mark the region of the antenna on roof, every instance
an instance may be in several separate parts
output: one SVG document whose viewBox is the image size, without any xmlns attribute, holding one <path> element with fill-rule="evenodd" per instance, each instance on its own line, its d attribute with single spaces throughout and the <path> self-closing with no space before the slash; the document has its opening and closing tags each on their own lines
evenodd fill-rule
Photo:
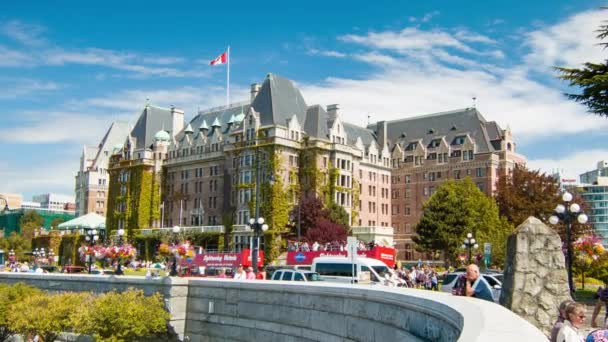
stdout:
<svg viewBox="0 0 608 342">
<path fill-rule="evenodd" d="M 477 100 L 476 96 L 474 96 L 472 97 L 473 103 L 473 108 L 476 108 L 476 98 Z"/>
<path fill-rule="evenodd" d="M 370 120 L 371 116 L 369 113 L 367 117 L 368 121 L 367 119 L 367 125 L 371 124 L 370 123 Z"/>
<path fill-rule="evenodd" d="M 146 98 L 146 106 L 150 105 L 149 104 L 149 98 Z"/>
</svg>

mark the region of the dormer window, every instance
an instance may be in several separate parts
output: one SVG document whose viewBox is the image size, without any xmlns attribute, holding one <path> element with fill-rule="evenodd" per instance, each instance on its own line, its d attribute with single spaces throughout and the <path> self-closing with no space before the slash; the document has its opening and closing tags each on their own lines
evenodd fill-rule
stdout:
<svg viewBox="0 0 608 342">
<path fill-rule="evenodd" d="M 441 141 L 440 139 L 435 139 L 431 141 L 428 146 L 430 148 L 435 148 L 439 146 Z"/>
<path fill-rule="evenodd" d="M 452 145 L 460 145 L 464 144 L 466 136 L 458 136 L 456 137 L 455 137 L 453 142 Z"/>
<path fill-rule="evenodd" d="M 413 142 L 409 143 L 406 149 L 406 150 L 411 151 L 416 149 L 418 144 L 417 142 Z"/>
<path fill-rule="evenodd" d="M 428 134 L 434 134 L 437 132 L 435 130 L 431 128 L 431 129 L 428 130 Z"/>
</svg>

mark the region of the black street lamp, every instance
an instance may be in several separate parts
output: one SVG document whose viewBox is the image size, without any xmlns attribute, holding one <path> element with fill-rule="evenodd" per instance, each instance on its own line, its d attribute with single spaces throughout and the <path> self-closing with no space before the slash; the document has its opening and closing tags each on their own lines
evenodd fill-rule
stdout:
<svg viewBox="0 0 608 342">
<path fill-rule="evenodd" d="M 472 233 L 467 233 L 467 235 L 465 239 L 464 240 L 462 247 L 464 249 L 468 249 L 468 263 L 471 264 L 472 262 L 472 248 L 477 249 L 480 247 L 479 246 L 474 238 Z"/>
<path fill-rule="evenodd" d="M 175 226 L 172 228 L 172 232 L 174 236 L 174 245 L 175 247 L 173 253 L 173 262 L 171 267 L 170 276 L 176 276 L 178 275 L 177 268 L 177 253 L 178 235 L 179 233 L 181 228 L 179 226 Z"/>
<path fill-rule="evenodd" d="M 258 274 L 258 264 L 259 242 L 259 238 L 262 233 L 268 230 L 268 225 L 264 223 L 264 217 L 258 217 L 257 220 L 253 218 L 250 218 L 249 223 L 250 223 L 249 227 L 253 230 L 254 234 L 253 240 L 252 261 L 252 267 L 255 273 Z"/>
<path fill-rule="evenodd" d="M 44 258 L 45 256 L 45 252 L 44 248 L 39 248 L 41 249 L 36 248 L 32 253 L 32 254 L 34 257 L 34 270 L 38 268 L 38 263 L 40 258 Z"/>
<path fill-rule="evenodd" d="M 118 246 L 119 248 L 122 247 L 123 243 L 123 237 L 125 234 L 125 233 L 124 229 L 119 229 L 117 230 L 118 242 Z M 122 270 L 122 263 L 119 255 L 118 259 L 118 263 L 117 268 L 115 274 L 118 275 L 123 275 L 124 273 Z"/>
<path fill-rule="evenodd" d="M 553 225 L 556 225 L 561 219 L 566 225 L 566 246 L 567 250 L 566 263 L 568 275 L 568 280 L 569 288 L 572 298 L 575 298 L 575 289 L 573 281 L 572 268 L 572 263 L 573 259 L 572 254 L 572 222 L 576 219 L 581 224 L 587 223 L 588 219 L 587 215 L 581 211 L 580 205 L 576 203 L 570 203 L 574 197 L 568 192 L 564 192 L 562 196 L 563 204 L 558 204 L 554 211 L 554 215 L 549 218 L 549 222 Z"/>
<path fill-rule="evenodd" d="M 99 237 L 98 233 L 96 229 L 88 229 L 86 233 L 85 240 L 89 243 L 89 247 L 91 248 L 95 245 L 96 241 L 98 241 Z M 89 250 L 89 253 L 87 253 L 87 257 L 89 262 L 88 268 L 88 272 L 90 275 L 92 271 L 93 255 L 91 255 Z"/>
</svg>

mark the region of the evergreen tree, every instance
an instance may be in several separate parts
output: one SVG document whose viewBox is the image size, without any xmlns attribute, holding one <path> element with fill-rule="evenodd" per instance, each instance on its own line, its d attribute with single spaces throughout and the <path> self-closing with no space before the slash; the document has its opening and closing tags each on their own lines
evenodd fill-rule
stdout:
<svg viewBox="0 0 608 342">
<path fill-rule="evenodd" d="M 608 117 L 608 60 L 606 59 L 601 63 L 593 63 L 589 62 L 585 63 L 583 68 L 556 67 L 556 69 L 560 74 L 559 78 L 568 82 L 570 86 L 580 89 L 581 93 L 567 93 L 566 96 L 575 101 L 583 104 L 587 106 L 589 112 L 601 116 Z M 604 24 L 599 27 L 597 38 L 602 40 L 608 37 L 608 25 Z M 606 48 L 608 43 L 603 42 L 599 44 Z"/>
</svg>

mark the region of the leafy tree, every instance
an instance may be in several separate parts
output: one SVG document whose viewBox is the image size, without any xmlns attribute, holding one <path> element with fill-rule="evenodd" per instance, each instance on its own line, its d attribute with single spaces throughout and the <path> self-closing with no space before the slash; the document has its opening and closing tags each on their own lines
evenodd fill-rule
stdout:
<svg viewBox="0 0 608 342">
<path fill-rule="evenodd" d="M 443 183 L 423 206 L 424 213 L 416 228 L 417 235 L 413 238 L 419 250 L 430 252 L 443 251 L 445 259 L 454 261 L 457 254 L 467 233 L 472 232 L 480 245 L 484 242 L 490 242 L 498 248 L 504 250 L 506 243 L 506 237 L 512 228 L 500 219 L 497 207 L 493 199 L 488 197 L 478 189 L 469 177 L 462 181 L 449 180 Z M 494 256 L 500 258 L 502 252 L 496 252 Z"/>
<path fill-rule="evenodd" d="M 7 325 L 7 315 L 9 311 L 9 307 L 11 304 L 18 303 L 24 299 L 31 296 L 38 295 L 42 292 L 38 289 L 21 283 L 17 283 L 13 285 L 0 284 L 0 341 L 7 341 L 16 332 Z"/>
<path fill-rule="evenodd" d="M 500 214 L 515 226 L 517 226 L 526 220 L 528 217 L 533 216 L 547 223 L 549 218 L 552 214 L 554 209 L 560 201 L 560 192 L 558 180 L 537 170 L 530 170 L 521 165 L 516 165 L 510 174 L 505 177 L 500 177 L 497 183 L 497 191 L 495 199 L 498 205 Z"/>
<path fill-rule="evenodd" d="M 525 166 L 517 165 L 507 177 L 501 177 L 497 183 L 497 192 L 495 198 L 499 208 L 500 215 L 504 216 L 515 228 L 529 217 L 533 216 L 539 219 L 557 231 L 563 241 L 566 241 L 566 228 L 562 221 L 556 226 L 548 224 L 549 217 L 553 215 L 554 210 L 557 205 L 563 202 L 561 198 L 561 191 L 559 185 L 558 180 L 537 170 L 529 170 Z M 590 225 L 581 225 L 575 221 L 572 226 L 572 232 L 573 240 L 582 235 L 590 231 Z M 579 203 L 584 210 L 588 207 L 578 192 L 573 192 L 573 202 Z"/>
<path fill-rule="evenodd" d="M 151 296 L 145 296 L 142 290 L 135 290 L 131 289 L 122 293 L 110 292 L 93 299 L 90 306 L 81 306 L 78 310 L 78 314 L 74 315 L 73 323 L 77 332 L 92 335 L 96 341 L 111 341 L 115 342 L 126 341 L 134 341 L 166 333 L 168 329 L 169 314 L 164 308 L 163 300 L 160 294 L 156 293 Z"/>
<path fill-rule="evenodd" d="M 583 68 L 556 67 L 556 69 L 560 74 L 559 78 L 568 82 L 571 87 L 575 87 L 581 90 L 580 94 L 571 93 L 566 95 L 571 99 L 587 106 L 589 112 L 601 116 L 608 117 L 608 59 L 601 63 L 593 63 L 589 62 L 585 63 Z M 604 24 L 599 27 L 597 38 L 603 40 L 608 37 L 608 25 Z M 608 47 L 607 42 L 600 43 L 604 48 Z"/>
<path fill-rule="evenodd" d="M 61 217 L 56 217 L 51 221 L 50 226 L 54 228 L 55 229 L 57 229 L 58 225 L 65 222 L 65 219 Z"/>
<path fill-rule="evenodd" d="M 24 336 L 40 335 L 44 341 L 55 341 L 62 332 L 70 331 L 74 317 L 78 312 L 78 308 L 88 307 L 87 303 L 91 295 L 84 293 L 74 293 L 48 294 L 40 293 L 40 294 L 29 296 L 18 302 L 10 305 L 7 320 L 9 328 Z"/>
<path fill-rule="evenodd" d="M 320 218 L 318 221 L 316 226 L 307 230 L 305 237 L 305 239 L 312 242 L 315 241 L 324 244 L 330 242 L 338 241 L 341 242 L 346 241 L 347 233 L 347 229 L 342 225 L 333 222 L 326 218 Z"/>
<path fill-rule="evenodd" d="M 316 227 L 318 219 L 325 216 L 324 214 L 323 203 L 316 195 L 311 193 L 301 197 L 299 204 L 301 206 L 301 210 L 299 214 L 300 218 L 300 227 L 302 236 L 306 236 L 308 230 L 312 228 Z M 298 206 L 295 206 L 290 215 L 292 219 L 295 223 L 293 229 L 294 234 L 297 232 Z"/>
<path fill-rule="evenodd" d="M 602 281 L 606 285 L 608 285 L 608 253 L 603 253 L 595 262 L 594 260 L 593 266 L 588 270 L 587 275 L 591 277 Z"/>
<path fill-rule="evenodd" d="M 336 203 L 331 203 L 325 210 L 326 217 L 332 222 L 341 225 L 345 227 L 349 227 L 349 218 L 348 214 L 344 208 L 340 205 Z"/>
</svg>

